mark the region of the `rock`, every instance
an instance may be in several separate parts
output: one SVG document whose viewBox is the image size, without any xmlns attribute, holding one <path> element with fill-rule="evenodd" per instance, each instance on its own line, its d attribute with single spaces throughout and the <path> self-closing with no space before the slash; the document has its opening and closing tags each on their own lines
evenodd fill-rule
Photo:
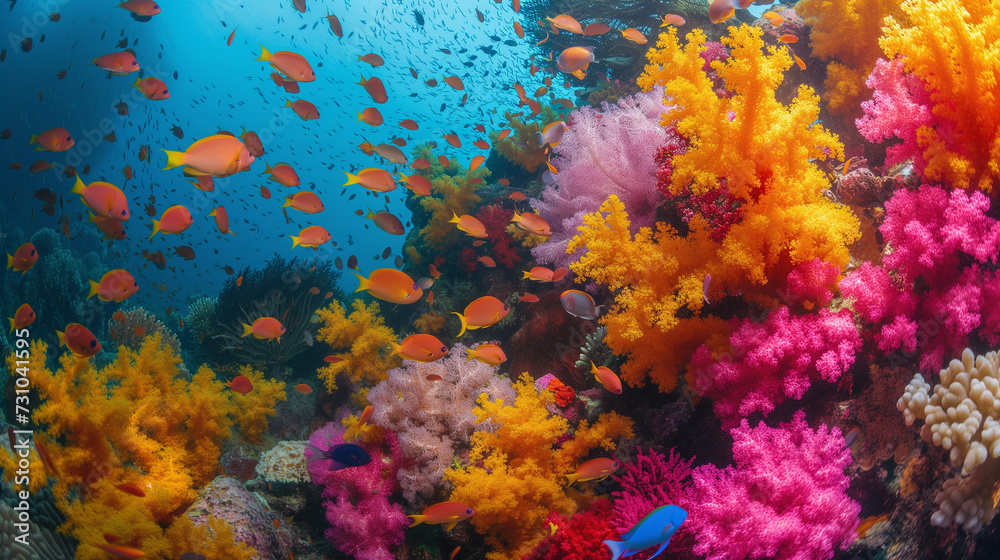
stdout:
<svg viewBox="0 0 1000 560">
<path fill-rule="evenodd" d="M 228 522 L 232 525 L 236 541 L 245 543 L 257 551 L 257 557 L 261 560 L 286 560 L 295 543 L 294 538 L 287 523 L 279 523 L 280 529 L 276 529 L 273 520 L 278 517 L 269 507 L 264 500 L 245 490 L 236 479 L 227 477 L 218 477 L 201 491 L 196 501 L 191 505 L 186 514 L 195 524 L 204 525 L 210 515 Z"/>
</svg>

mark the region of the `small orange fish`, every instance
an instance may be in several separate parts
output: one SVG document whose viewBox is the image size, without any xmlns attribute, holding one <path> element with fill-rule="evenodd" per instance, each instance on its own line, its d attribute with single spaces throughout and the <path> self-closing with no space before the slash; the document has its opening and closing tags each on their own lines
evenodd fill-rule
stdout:
<svg viewBox="0 0 1000 560">
<path fill-rule="evenodd" d="M 36 317 L 35 313 L 28 303 L 24 303 L 15 311 L 14 316 L 9 318 L 10 326 L 10 331 L 12 332 L 16 329 L 22 329 L 31 325 L 34 321 Z"/>
<path fill-rule="evenodd" d="M 145 492 L 136 484 L 131 482 L 117 485 L 116 486 L 117 489 L 124 492 L 141 498 L 146 496 Z"/>
<path fill-rule="evenodd" d="M 494 366 L 504 363 L 507 359 L 502 349 L 497 344 L 481 344 L 475 348 L 467 348 L 467 362 L 475 359 L 483 363 Z"/>
<path fill-rule="evenodd" d="M 141 558 L 146 557 L 146 554 L 141 550 L 132 547 L 113 544 L 100 544 L 94 546 L 117 558 L 128 559 Z"/>
<path fill-rule="evenodd" d="M 325 362 L 330 363 L 335 363 L 342 362 L 343 358 L 333 355 L 329 355 L 323 358 Z"/>
<path fill-rule="evenodd" d="M 546 267 L 537 266 L 532 268 L 528 271 L 523 272 L 523 279 L 528 279 L 540 282 L 549 282 L 553 281 L 553 271 Z"/>
<path fill-rule="evenodd" d="M 468 519 L 474 515 L 473 509 L 468 507 L 461 503 L 457 502 L 443 502 L 431 506 L 427 508 L 419 515 L 409 515 L 413 520 L 412 527 L 422 523 L 435 524 L 446 524 L 446 530 L 451 530 L 459 522 Z"/>
<path fill-rule="evenodd" d="M 426 376 L 426 380 L 431 381 L 440 381 L 444 379 L 441 375 L 437 374 L 430 374 Z"/>
<path fill-rule="evenodd" d="M 779 41 L 785 43 L 794 43 L 798 42 L 798 37 L 792 34 L 787 33 L 782 35 L 778 38 Z"/>
<path fill-rule="evenodd" d="M 488 236 L 485 230 L 485 226 L 475 217 L 468 215 L 459 216 L 453 212 L 453 218 L 448 222 L 457 224 L 458 229 L 473 237 L 483 239 L 487 238 Z"/>
<path fill-rule="evenodd" d="M 137 327 L 133 327 L 133 331 L 137 337 L 142 338 L 145 336 L 145 332 L 143 328 L 139 326 L 135 326 Z"/>
<path fill-rule="evenodd" d="M 578 481 L 583 482 L 593 480 L 603 480 L 612 474 L 619 467 L 619 463 L 615 459 L 609 458 L 598 458 L 586 462 L 578 467 L 574 473 L 565 475 L 568 481 L 567 487 Z"/>
<path fill-rule="evenodd" d="M 423 295 L 422 289 L 404 272 L 389 268 L 383 268 L 372 271 L 368 279 L 358 274 L 353 274 L 359 279 L 359 288 L 355 291 L 366 291 L 373 296 L 384 301 L 399 304 L 409 304 L 417 302 Z"/>
<path fill-rule="evenodd" d="M 231 381 L 226 383 L 226 386 L 230 388 L 234 391 L 241 394 L 248 394 L 253 388 L 251 381 L 246 377 L 241 375 L 236 377 Z"/>
<path fill-rule="evenodd" d="M 458 316 L 461 322 L 461 329 L 457 336 L 462 336 L 467 329 L 476 329 L 488 327 L 502 320 L 510 311 L 508 306 L 498 299 L 492 296 L 483 296 L 473 301 L 465 308 L 463 313 L 452 312 L 452 314 Z"/>
<path fill-rule="evenodd" d="M 444 82 L 448 84 L 451 87 L 456 90 L 464 90 L 464 84 L 462 80 L 457 76 L 449 76 L 443 78 Z"/>
<path fill-rule="evenodd" d="M 272 317 L 260 317 L 254 321 L 252 325 L 241 323 L 243 327 L 243 333 L 240 337 L 245 337 L 252 334 L 256 339 L 276 339 L 280 345 L 280 339 L 286 329 L 278 320 Z"/>
<path fill-rule="evenodd" d="M 299 384 L 295 386 L 295 389 L 301 393 L 305 394 L 309 394 L 313 392 L 313 390 L 309 385 L 302 383 L 304 384 Z"/>
<path fill-rule="evenodd" d="M 520 296 L 519 300 L 523 302 L 532 303 L 538 302 L 539 300 L 538 296 L 530 293 L 525 293 L 524 295 Z"/>
<path fill-rule="evenodd" d="M 605 389 L 615 394 L 622 394 L 622 388 L 621 381 L 617 375 L 608 368 L 603 366 L 598 367 L 591 361 L 592 368 L 591 373 L 594 373 L 596 378 Z"/>
<path fill-rule="evenodd" d="M 481 262 L 484 266 L 491 268 L 496 267 L 496 262 L 491 257 L 485 256 L 480 256 L 477 260 L 477 262 Z"/>
<path fill-rule="evenodd" d="M 425 363 L 433 362 L 443 357 L 448 354 L 448 348 L 438 339 L 432 335 L 420 333 L 412 335 L 407 337 L 398 344 L 392 344 L 392 353 L 397 354 L 405 359 Z"/>
</svg>

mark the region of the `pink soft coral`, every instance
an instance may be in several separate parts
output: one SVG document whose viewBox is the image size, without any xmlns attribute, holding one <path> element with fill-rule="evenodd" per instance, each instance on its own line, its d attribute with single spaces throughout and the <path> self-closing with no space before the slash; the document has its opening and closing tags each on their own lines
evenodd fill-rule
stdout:
<svg viewBox="0 0 1000 560">
<path fill-rule="evenodd" d="M 1000 242 L 1000 223 L 987 216 L 990 202 L 983 193 L 956 190 L 949 193 L 941 188 L 926 185 L 915 191 L 898 190 L 885 206 L 887 214 L 880 231 L 893 250 L 884 257 L 882 268 L 866 263 L 842 281 L 840 286 L 845 296 L 854 300 L 853 307 L 865 321 L 875 326 L 875 340 L 883 351 L 920 352 L 920 366 L 927 371 L 937 371 L 950 356 L 958 355 L 969 342 L 970 335 L 976 333 L 991 344 L 1000 343 L 1000 317 L 990 304 L 1000 289 L 1000 275 L 989 270 L 996 266 Z"/>
<path fill-rule="evenodd" d="M 532 199 L 531 204 L 550 225 L 553 232 L 552 238 L 533 249 L 533 254 L 540 262 L 551 263 L 556 268 L 566 267 L 574 258 L 565 253 L 567 244 L 576 234 L 584 214 L 596 212 L 609 195 L 616 194 L 625 205 L 635 231 L 641 226 L 653 225 L 655 205 L 661 198 L 656 189 L 656 174 L 658 166 L 654 159 L 657 149 L 667 141 L 668 132 L 658 123 L 664 110 L 662 88 L 656 87 L 652 91 L 623 98 L 615 105 L 604 104 L 601 112 L 589 106 L 582 107 L 573 112 L 568 120 L 570 127 L 554 150 L 556 156 L 551 161 L 558 171 L 539 199 Z"/>
<path fill-rule="evenodd" d="M 621 474 L 615 475 L 614 479 L 622 488 L 611 493 L 614 500 L 614 527 L 621 533 L 628 531 L 640 520 L 656 508 L 664 505 L 673 504 L 688 509 L 692 459 L 684 460 L 671 448 L 669 458 L 655 451 L 650 451 L 645 455 L 639 446 L 635 460 L 624 465 Z"/>
<path fill-rule="evenodd" d="M 835 265 L 817 258 L 800 264 L 788 275 L 787 284 L 787 304 L 799 304 L 810 310 L 817 305 L 822 307 L 827 305 L 831 302 L 839 274 L 839 268 Z"/>
<path fill-rule="evenodd" d="M 820 379 L 833 383 L 851 366 L 862 343 L 849 311 L 834 313 L 822 308 L 818 314 L 792 316 L 786 306 L 771 312 L 765 321 L 758 323 L 747 319 L 735 324 L 729 342 L 729 352 L 716 359 L 707 345 L 702 345 L 693 355 L 691 367 L 697 388 L 706 397 L 714 399 L 714 411 L 726 428 L 735 426 L 740 419 L 758 411 L 766 415 L 787 398 L 800 399 L 813 382 Z"/>
<path fill-rule="evenodd" d="M 863 136 L 870 142 L 876 143 L 898 137 L 902 142 L 887 149 L 886 165 L 890 166 L 912 158 L 916 172 L 921 173 L 925 164 L 921 156 L 922 150 L 917 143 L 917 131 L 922 126 L 930 126 L 935 122 L 931 109 L 931 100 L 920 79 L 904 72 L 904 63 L 900 58 L 891 62 L 879 58 L 865 85 L 874 90 L 872 99 L 861 104 L 866 115 L 856 120 L 856 125 Z"/>
<path fill-rule="evenodd" d="M 721 470 L 710 464 L 694 469 L 692 491 L 699 501 L 685 524 L 697 538 L 695 553 L 707 555 L 708 560 L 741 560 L 745 558 L 768 558 L 776 560 L 823 560 L 833 557 L 836 548 L 844 549 L 854 541 L 861 507 L 845 494 L 850 481 L 843 471 L 851 463 L 851 456 L 838 429 L 821 426 L 814 432 L 805 422 L 803 411 L 798 411 L 792 422 L 773 429 L 762 424 L 752 430 L 745 419 L 733 432 L 733 454 L 736 465 Z"/>
<path fill-rule="evenodd" d="M 400 460 L 395 437 L 391 432 L 386 432 L 386 443 L 391 451 L 387 454 L 382 448 L 382 443 L 358 443 L 372 458 L 366 465 L 329 472 L 329 461 L 318 461 L 307 465 L 313 483 L 325 485 L 322 495 L 326 509 L 326 517 L 331 526 L 325 533 L 327 540 L 341 551 L 359 560 L 393 560 L 396 556 L 389 550 L 403 543 L 405 528 L 409 525 L 409 521 L 400 505 L 390 502 L 391 495 L 398 489 L 396 473 Z M 309 443 L 323 451 L 342 442 L 343 428 L 336 423 L 330 423 L 311 435 Z M 311 457 L 311 451 L 306 450 L 307 458 Z"/>
</svg>

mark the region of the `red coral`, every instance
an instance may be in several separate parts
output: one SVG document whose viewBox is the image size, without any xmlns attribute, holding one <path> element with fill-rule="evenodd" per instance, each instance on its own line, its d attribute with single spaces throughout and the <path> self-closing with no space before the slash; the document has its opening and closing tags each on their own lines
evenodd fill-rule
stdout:
<svg viewBox="0 0 1000 560">
<path fill-rule="evenodd" d="M 551 532 L 554 527 L 556 532 L 548 536 L 543 540 L 528 554 L 524 556 L 524 560 L 605 560 L 611 558 L 610 550 L 602 541 L 619 537 L 610 525 L 611 501 L 601 499 L 595 501 L 590 509 L 576 514 L 569 519 L 557 512 L 550 512 L 546 520 L 546 529 Z"/>
<path fill-rule="evenodd" d="M 507 268 L 511 268 L 522 259 L 515 248 L 511 247 L 511 237 L 505 232 L 514 213 L 514 209 L 507 209 L 495 204 L 482 207 L 474 216 L 484 225 L 493 253 L 493 258 L 498 264 Z"/>
<path fill-rule="evenodd" d="M 575 365 L 580 353 L 580 349 L 586 342 L 586 336 L 596 330 L 594 322 L 578 318 L 566 313 L 561 304 L 558 291 L 552 290 L 538 294 L 539 300 L 528 307 L 519 307 L 517 311 L 525 310 L 527 319 L 510 340 L 511 349 L 507 353 L 510 372 L 528 372 L 538 379 L 548 372 L 559 375 L 564 383 L 568 383 L 579 389 L 587 387 L 593 379 L 593 375 L 581 375 Z"/>
<path fill-rule="evenodd" d="M 466 247 L 459 253 L 458 263 L 461 269 L 469 273 L 475 272 L 478 258 L 475 251 L 471 248 Z"/>
<path fill-rule="evenodd" d="M 576 393 L 574 389 L 564 384 L 558 378 L 553 378 L 550 382 L 547 388 L 550 391 L 554 394 L 556 404 L 561 407 L 565 407 L 568 406 L 574 402 L 576 398 Z"/>
</svg>

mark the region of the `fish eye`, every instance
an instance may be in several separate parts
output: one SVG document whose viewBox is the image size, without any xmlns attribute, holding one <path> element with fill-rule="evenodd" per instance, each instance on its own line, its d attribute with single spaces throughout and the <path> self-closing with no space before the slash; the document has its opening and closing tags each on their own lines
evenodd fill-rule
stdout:
<svg viewBox="0 0 1000 560">
<path fill-rule="evenodd" d="M 447 353 L 447 347 L 443 346 L 441 348 L 441 352 Z"/>
<path fill-rule="evenodd" d="M 31 256 L 34 256 L 35 255 L 37 251 L 34 248 L 31 252 Z"/>
<path fill-rule="evenodd" d="M 72 141 L 72 138 L 69 136 L 67 136 L 66 140 L 67 142 Z"/>
<path fill-rule="evenodd" d="M 466 514 L 468 515 L 472 515 L 473 511 L 471 508 L 469 508 L 466 510 Z"/>
<path fill-rule="evenodd" d="M 619 463 L 617 462 L 613 462 L 613 468 L 617 468 L 619 467 Z"/>
<path fill-rule="evenodd" d="M 417 283 L 414 283 L 411 289 L 415 290 L 419 289 L 419 287 Z"/>
<path fill-rule="evenodd" d="M 92 339 L 90 342 L 90 347 L 92 348 L 96 347 L 97 343 L 97 341 L 96 339 Z"/>
<path fill-rule="evenodd" d="M 127 210 L 122 210 L 121 213 L 122 216 L 127 215 Z"/>
<path fill-rule="evenodd" d="M 162 92 L 165 96 L 168 92 L 168 90 L 164 89 Z"/>
<path fill-rule="evenodd" d="M 283 325 L 280 330 L 283 331 L 285 330 L 285 328 Z"/>
<path fill-rule="evenodd" d="M 137 65 L 137 61 L 133 61 L 131 64 L 134 66 Z"/>
<path fill-rule="evenodd" d="M 503 308 L 504 311 L 508 311 L 509 309 L 507 305 L 504 305 Z"/>
</svg>

